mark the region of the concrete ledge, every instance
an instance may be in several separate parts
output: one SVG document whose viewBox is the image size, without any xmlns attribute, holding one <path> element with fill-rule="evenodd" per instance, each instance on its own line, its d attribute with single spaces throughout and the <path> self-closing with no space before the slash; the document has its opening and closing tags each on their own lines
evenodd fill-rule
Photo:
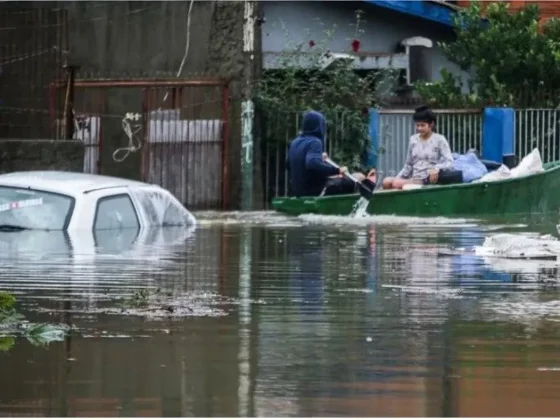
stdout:
<svg viewBox="0 0 560 420">
<path fill-rule="evenodd" d="M 0 140 L 0 173 L 33 170 L 57 170 L 83 172 L 84 164 L 84 145 L 82 141 L 72 140 L 22 140 L 8 139 L 6 140 Z"/>
</svg>

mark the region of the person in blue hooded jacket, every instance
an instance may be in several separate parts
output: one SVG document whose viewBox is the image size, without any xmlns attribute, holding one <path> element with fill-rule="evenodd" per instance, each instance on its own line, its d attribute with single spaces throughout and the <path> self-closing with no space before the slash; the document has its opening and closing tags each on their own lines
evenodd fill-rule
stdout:
<svg viewBox="0 0 560 420">
<path fill-rule="evenodd" d="M 324 115 L 316 111 L 311 111 L 304 114 L 300 136 L 293 140 L 289 147 L 288 153 L 287 166 L 292 195 L 297 197 L 306 196 L 319 196 L 323 191 L 326 184 L 330 177 L 346 173 L 348 168 L 342 167 L 339 169 L 333 167 L 325 162 L 326 156 L 324 152 L 324 145 L 327 123 Z"/>
</svg>

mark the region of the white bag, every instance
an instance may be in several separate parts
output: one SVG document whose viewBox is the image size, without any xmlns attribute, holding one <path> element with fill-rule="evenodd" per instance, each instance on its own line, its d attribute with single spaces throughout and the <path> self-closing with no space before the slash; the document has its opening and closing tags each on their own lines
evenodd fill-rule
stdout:
<svg viewBox="0 0 560 420">
<path fill-rule="evenodd" d="M 473 183 L 482 182 L 489 182 L 501 180 L 511 178 L 511 172 L 509 168 L 505 165 L 501 165 L 498 169 L 488 173 L 478 179 L 473 181 Z"/>
<path fill-rule="evenodd" d="M 531 175 L 544 171 L 540 153 L 537 147 L 533 151 L 523 158 L 519 164 L 519 165 L 512 169 L 511 170 L 504 165 L 500 166 L 497 170 L 490 172 L 477 180 L 473 181 L 473 183 L 480 182 L 488 182 Z"/>
<path fill-rule="evenodd" d="M 511 173 L 512 177 L 516 177 L 525 176 L 541 172 L 543 171 L 543 165 L 540 153 L 537 147 L 532 152 L 523 158 L 519 165 L 512 169 L 511 168 Z"/>
</svg>

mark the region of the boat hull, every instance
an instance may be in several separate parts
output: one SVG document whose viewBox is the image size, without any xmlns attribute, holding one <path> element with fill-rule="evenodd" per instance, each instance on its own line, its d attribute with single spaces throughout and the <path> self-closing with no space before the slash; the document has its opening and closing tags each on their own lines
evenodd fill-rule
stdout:
<svg viewBox="0 0 560 420">
<path fill-rule="evenodd" d="M 498 181 L 442 186 L 430 186 L 418 189 L 400 191 L 396 190 L 380 191 L 375 192 L 367 208 L 367 212 L 372 215 L 389 215 L 431 217 L 509 218 L 538 220 L 558 216 L 560 208 L 560 162 L 546 164 L 544 172 L 528 176 Z M 322 197 L 278 197 L 273 200 L 272 205 L 276 211 L 292 215 L 313 214 L 346 216 L 351 214 L 359 198 L 359 194 Z"/>
</svg>

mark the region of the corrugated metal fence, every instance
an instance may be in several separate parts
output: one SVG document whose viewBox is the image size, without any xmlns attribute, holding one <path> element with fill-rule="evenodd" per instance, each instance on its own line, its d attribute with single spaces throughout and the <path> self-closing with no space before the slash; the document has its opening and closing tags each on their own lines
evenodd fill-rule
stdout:
<svg viewBox="0 0 560 420">
<path fill-rule="evenodd" d="M 379 115 L 379 137 L 378 172 L 381 178 L 385 176 L 395 176 L 401 169 L 405 160 L 410 136 L 416 131 L 412 117 L 414 110 L 380 110 Z M 481 150 L 482 126 L 482 110 L 437 110 L 437 122 L 436 131 L 447 138 L 453 152 L 463 153 L 471 149 Z"/>
<path fill-rule="evenodd" d="M 535 148 L 539 149 L 543 162 L 547 162 L 560 160 L 560 109 L 518 109 L 515 113 L 515 154 L 520 160 Z"/>
<path fill-rule="evenodd" d="M 81 79 L 74 82 L 75 93 L 73 103 L 74 123 L 72 138 L 82 140 L 86 146 L 84 161 L 84 172 L 138 179 L 159 185 L 169 190 L 183 203 L 191 209 L 228 209 L 230 204 L 229 145 L 229 91 L 226 83 L 219 80 L 179 80 L 131 79 L 112 80 L 100 79 Z M 56 128 L 53 136 L 57 139 L 63 138 L 65 123 L 63 108 L 52 105 L 51 110 L 51 126 Z M 66 89 L 66 82 L 56 82 L 51 85 L 51 100 Z M 127 113 L 138 114 L 139 118 L 127 126 L 123 120 Z"/>
</svg>

